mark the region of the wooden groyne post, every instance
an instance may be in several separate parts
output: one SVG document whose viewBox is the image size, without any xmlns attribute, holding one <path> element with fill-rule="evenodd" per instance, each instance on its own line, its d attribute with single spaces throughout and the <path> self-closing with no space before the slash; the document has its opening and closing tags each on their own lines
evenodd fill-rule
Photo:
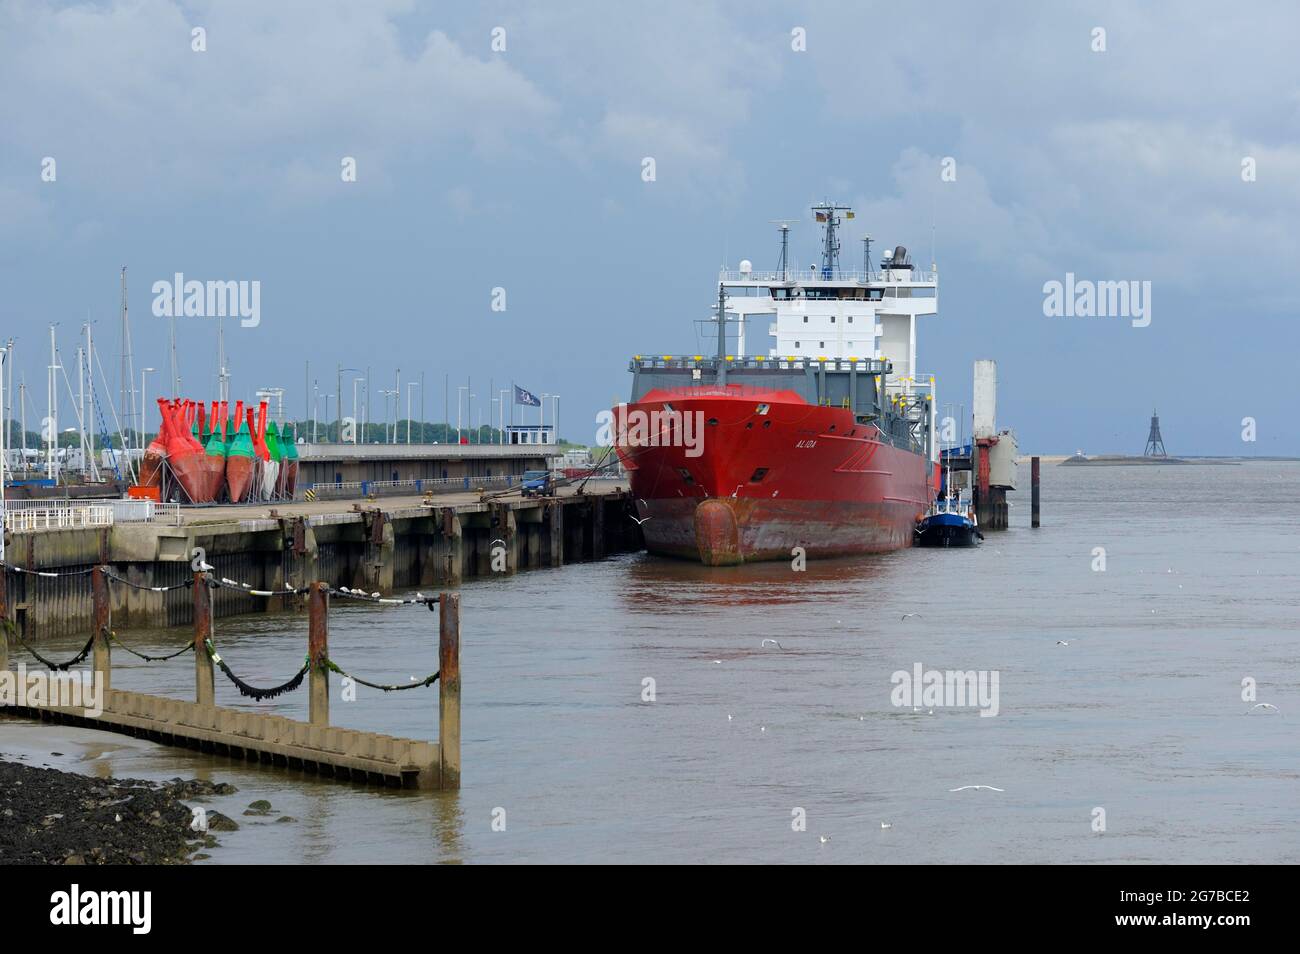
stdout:
<svg viewBox="0 0 1300 954">
<path fill-rule="evenodd" d="M 1034 455 L 1031 459 L 1031 528 L 1040 528 L 1040 457 Z"/>
<path fill-rule="evenodd" d="M 0 566 L 0 672 L 7 671 L 9 666 L 8 653 L 9 626 L 8 621 L 7 590 L 7 576 L 8 570 L 7 566 Z M 0 526 L 0 533 L 3 533 L 3 526 Z"/>
<path fill-rule="evenodd" d="M 111 689 L 111 655 L 109 629 L 111 621 L 110 612 L 111 607 L 105 566 L 94 566 L 91 574 L 93 618 L 93 655 L 92 670 L 99 675 L 101 692 L 106 693 Z"/>
<path fill-rule="evenodd" d="M 309 677 L 309 722 L 314 725 L 329 725 L 329 671 L 325 664 L 328 658 L 328 590 L 324 583 L 316 581 L 310 584 L 308 599 L 309 621 L 309 634 L 308 657 L 310 665 Z"/>
<path fill-rule="evenodd" d="M 439 662 L 439 743 L 441 787 L 445 789 L 459 789 L 461 769 L 460 734 L 460 594 L 445 592 L 440 593 Z"/>
<path fill-rule="evenodd" d="M 206 649 L 206 642 L 211 639 L 213 615 L 211 593 L 206 574 L 201 571 L 195 571 L 193 579 L 193 619 L 196 695 L 196 704 L 203 706 L 215 705 L 214 670 L 212 660 Z"/>
</svg>

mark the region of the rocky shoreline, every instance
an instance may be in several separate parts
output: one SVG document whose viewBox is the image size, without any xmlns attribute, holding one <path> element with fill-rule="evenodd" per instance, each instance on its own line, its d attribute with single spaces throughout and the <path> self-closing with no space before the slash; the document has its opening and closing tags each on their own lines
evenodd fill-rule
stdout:
<svg viewBox="0 0 1300 954">
<path fill-rule="evenodd" d="M 211 831 L 232 830 L 239 826 L 222 814 L 204 808 L 199 832 L 193 829 L 196 813 L 181 800 L 232 794 L 237 790 L 228 784 L 176 779 L 162 784 L 130 779 L 98 779 L 50 768 L 40 768 L 0 759 L 0 864 L 182 864 L 208 856 L 202 850 L 218 845 Z"/>
</svg>

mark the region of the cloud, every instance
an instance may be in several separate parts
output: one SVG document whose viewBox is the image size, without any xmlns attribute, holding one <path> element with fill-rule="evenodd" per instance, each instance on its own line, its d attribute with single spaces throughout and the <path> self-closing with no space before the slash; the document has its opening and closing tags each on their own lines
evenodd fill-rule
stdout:
<svg viewBox="0 0 1300 954">
<path fill-rule="evenodd" d="M 61 181 L 105 194 L 142 190 L 152 196 L 179 188 L 313 192 L 338 183 L 341 157 L 357 157 L 360 183 L 382 179 L 387 166 L 411 153 L 428 156 L 449 147 L 492 161 L 518 156 L 523 142 L 545 136 L 558 110 L 554 103 L 501 57 L 473 56 L 436 29 L 407 46 L 395 19 L 410 8 L 410 3 L 320 4 L 293 0 L 268 4 L 239 0 L 183 8 L 170 0 L 57 7 L 18 0 L 0 9 L 0 137 L 11 152 L 77 159 L 76 179 L 70 163 L 61 162 Z M 206 52 L 191 50 L 191 27 L 206 29 Z"/>
</svg>

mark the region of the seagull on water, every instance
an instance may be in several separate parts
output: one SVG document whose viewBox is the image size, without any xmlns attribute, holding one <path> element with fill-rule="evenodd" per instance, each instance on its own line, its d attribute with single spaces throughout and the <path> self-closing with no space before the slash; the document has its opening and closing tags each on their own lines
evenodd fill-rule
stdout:
<svg viewBox="0 0 1300 954">
<path fill-rule="evenodd" d="M 956 792 L 966 790 L 989 790 L 997 792 L 1004 792 L 1004 790 L 996 787 L 985 785 L 968 785 L 949 790 L 951 792 Z"/>
<path fill-rule="evenodd" d="M 769 642 L 778 648 L 784 650 L 784 648 L 776 639 L 768 638 L 764 638 L 761 643 L 761 648 L 766 646 Z"/>
<path fill-rule="evenodd" d="M 893 828 L 891 823 L 881 822 L 880 825 L 882 830 Z"/>
<path fill-rule="evenodd" d="M 822 835 L 818 837 L 822 844 L 828 843 L 830 840 L 829 836 Z"/>
</svg>

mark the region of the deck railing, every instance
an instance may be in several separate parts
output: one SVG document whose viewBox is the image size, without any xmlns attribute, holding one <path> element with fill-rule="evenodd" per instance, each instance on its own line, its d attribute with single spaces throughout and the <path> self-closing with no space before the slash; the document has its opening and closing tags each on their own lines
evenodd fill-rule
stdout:
<svg viewBox="0 0 1300 954">
<path fill-rule="evenodd" d="M 14 531 L 112 525 L 128 523 L 164 523 L 174 525 L 180 525 L 180 505 L 144 499 L 35 499 L 6 500 L 4 506 L 4 528 Z"/>
</svg>

